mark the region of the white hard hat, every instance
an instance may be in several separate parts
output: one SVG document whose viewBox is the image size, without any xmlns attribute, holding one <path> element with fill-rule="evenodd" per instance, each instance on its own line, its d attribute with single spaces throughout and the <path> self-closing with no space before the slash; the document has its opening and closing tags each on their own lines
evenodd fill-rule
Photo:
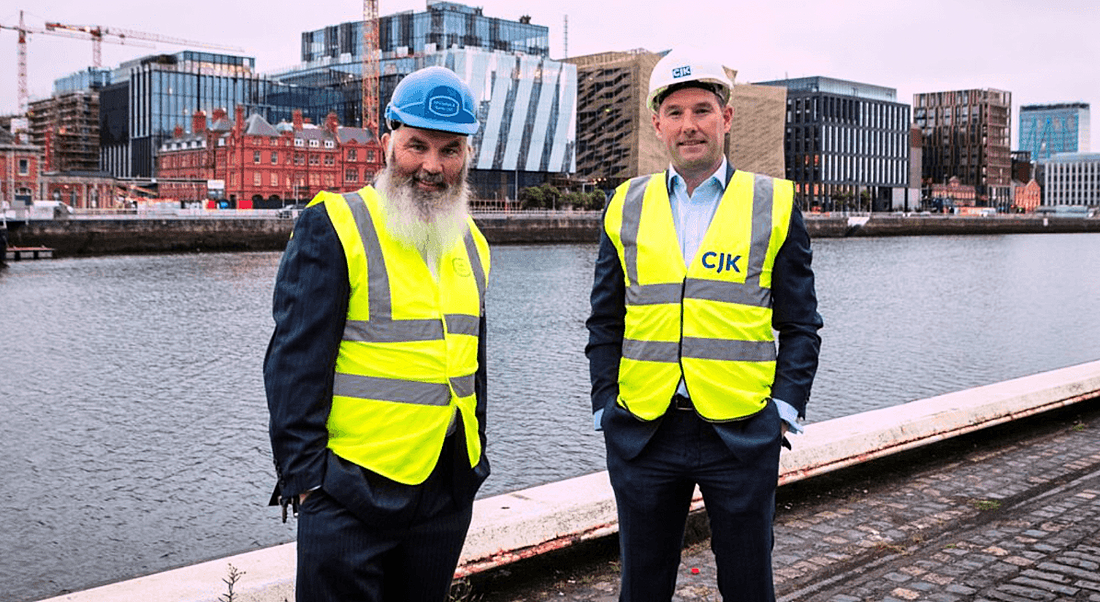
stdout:
<svg viewBox="0 0 1100 602">
<path fill-rule="evenodd" d="M 684 83 L 695 82 L 708 85 L 720 98 L 723 105 L 728 101 L 732 84 L 721 64 L 693 51 L 672 50 L 657 62 L 650 76 L 649 93 L 645 104 L 653 111 L 657 112 L 664 93 L 669 87 Z"/>
</svg>

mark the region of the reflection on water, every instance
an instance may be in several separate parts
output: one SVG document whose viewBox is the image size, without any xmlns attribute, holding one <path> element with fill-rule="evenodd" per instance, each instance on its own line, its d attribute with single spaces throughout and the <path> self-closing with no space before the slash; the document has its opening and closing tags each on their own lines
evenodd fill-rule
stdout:
<svg viewBox="0 0 1100 602">
<path fill-rule="evenodd" d="M 265 507 L 273 482 L 260 366 L 271 329 L 270 299 L 279 253 L 70 259 L 16 263 L 0 274 L 0 331 L 4 336 L 0 385 L 0 438 L 7 451 L 0 478 L 12 490 L 0 500 L 7 536 L 0 540 L 0 581 L 9 600 L 27 600 L 292 540 L 295 524 L 281 525 L 275 510 Z M 809 409 L 812 422 L 1100 358 L 1100 324 L 1093 315 L 1100 302 L 1100 234 L 815 240 L 819 300 L 826 325 L 819 374 Z M 604 469 L 602 439 L 592 430 L 584 342 L 595 245 L 494 246 L 489 295 L 489 449 L 494 472 L 481 492 L 484 496 Z"/>
</svg>

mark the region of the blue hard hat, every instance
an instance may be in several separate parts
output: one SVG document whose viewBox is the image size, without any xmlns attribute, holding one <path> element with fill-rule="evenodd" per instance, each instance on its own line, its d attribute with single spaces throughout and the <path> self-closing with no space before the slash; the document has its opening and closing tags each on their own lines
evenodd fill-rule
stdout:
<svg viewBox="0 0 1100 602">
<path fill-rule="evenodd" d="M 475 114 L 473 96 L 468 86 L 451 70 L 438 66 L 432 66 L 411 73 L 399 82 L 386 108 L 385 118 L 406 125 L 419 128 L 471 135 L 477 132 L 479 125 Z"/>
</svg>

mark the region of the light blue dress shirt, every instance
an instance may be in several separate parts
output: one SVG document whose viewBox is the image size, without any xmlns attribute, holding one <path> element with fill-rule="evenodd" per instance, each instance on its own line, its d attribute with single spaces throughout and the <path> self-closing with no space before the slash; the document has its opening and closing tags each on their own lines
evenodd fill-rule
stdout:
<svg viewBox="0 0 1100 602">
<path fill-rule="evenodd" d="M 673 166 L 669 166 L 667 183 L 670 194 L 671 211 L 685 266 L 690 266 L 695 257 L 715 214 L 726 187 L 725 177 L 728 161 L 724 156 L 717 170 L 688 194 L 684 178 L 678 174 Z M 781 419 L 788 424 L 790 432 L 799 433 L 803 432 L 797 421 L 797 410 L 787 402 L 773 398 L 776 403 Z M 685 397 L 690 397 L 682 378 L 676 392 Z M 594 417 L 595 427 L 599 431 L 603 410 L 596 411 Z"/>
</svg>

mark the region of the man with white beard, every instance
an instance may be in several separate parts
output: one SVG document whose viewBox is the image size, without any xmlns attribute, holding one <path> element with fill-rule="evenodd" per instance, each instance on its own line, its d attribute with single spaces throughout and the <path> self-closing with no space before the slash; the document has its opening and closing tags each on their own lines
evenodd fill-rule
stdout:
<svg viewBox="0 0 1100 602">
<path fill-rule="evenodd" d="M 490 470 L 484 453 L 486 388 L 484 295 L 489 269 L 489 246 L 467 213 L 468 137 L 478 130 L 472 93 L 452 71 L 431 66 L 406 76 L 397 86 L 385 114 L 391 131 L 381 137 L 388 164 L 374 184 L 350 194 L 320 193 L 301 214 L 281 262 L 274 290 L 273 315 L 276 323 L 264 364 L 272 446 L 279 479 L 272 503 L 292 506 L 298 518 L 296 599 L 300 601 L 445 601 L 470 521 L 474 495 Z"/>
</svg>

